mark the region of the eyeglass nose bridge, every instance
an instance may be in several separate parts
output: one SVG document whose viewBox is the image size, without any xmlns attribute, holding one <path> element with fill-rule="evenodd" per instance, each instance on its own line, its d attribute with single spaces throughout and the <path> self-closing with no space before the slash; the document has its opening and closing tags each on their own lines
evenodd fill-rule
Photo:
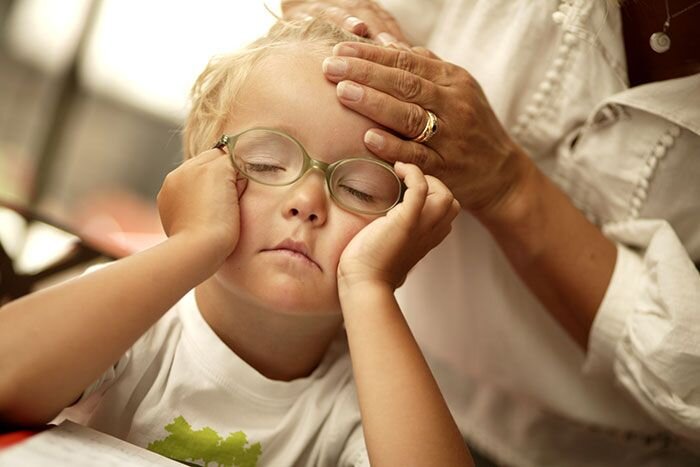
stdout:
<svg viewBox="0 0 700 467">
<path fill-rule="evenodd" d="M 289 186 L 297 183 L 304 179 L 308 173 L 315 169 L 321 172 L 325 181 L 325 188 L 330 198 L 335 199 L 331 185 L 331 176 L 333 171 L 333 167 L 338 163 L 328 163 L 312 158 L 301 145 L 297 143 L 301 149 L 304 159 L 301 169 L 296 177 L 292 180 L 284 184 L 285 185 Z"/>
<path fill-rule="evenodd" d="M 307 160 L 306 167 L 302 171 L 299 178 L 304 177 L 307 173 L 313 169 L 316 169 L 323 173 L 324 177 L 328 183 L 329 190 L 330 188 L 330 175 L 332 171 L 331 165 L 335 165 L 318 160 L 312 158 L 306 154 Z"/>
</svg>

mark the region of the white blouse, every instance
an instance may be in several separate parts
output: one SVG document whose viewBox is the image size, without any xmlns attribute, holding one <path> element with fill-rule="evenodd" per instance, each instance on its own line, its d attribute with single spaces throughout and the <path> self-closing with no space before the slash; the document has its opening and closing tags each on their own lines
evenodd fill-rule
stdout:
<svg viewBox="0 0 700 467">
<path fill-rule="evenodd" d="M 501 463 L 520 466 L 565 465 L 699 465 L 700 439 L 700 276 L 695 264 L 700 264 L 700 74 L 628 88 L 620 11 L 605 0 L 457 0 L 409 2 L 383 1 L 416 43 L 424 44 L 445 60 L 460 64 L 476 77 L 504 125 L 544 171 L 570 196 L 574 203 L 618 245 L 618 256 L 612 279 L 592 327 L 587 355 L 573 342 L 522 283 L 487 232 L 468 213 L 460 215 L 449 238 L 416 267 L 398 293 L 409 322 L 427 354 L 461 429 L 473 444 Z"/>
</svg>

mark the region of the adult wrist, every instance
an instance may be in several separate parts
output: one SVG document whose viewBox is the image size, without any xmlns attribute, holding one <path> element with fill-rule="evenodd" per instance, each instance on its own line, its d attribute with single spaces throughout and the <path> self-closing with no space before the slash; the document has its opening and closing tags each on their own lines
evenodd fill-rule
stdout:
<svg viewBox="0 0 700 467">
<path fill-rule="evenodd" d="M 485 226 L 490 229 L 504 229 L 516 227 L 528 223 L 538 208 L 543 175 L 525 152 L 521 148 L 517 147 L 513 149 L 512 163 L 508 171 L 509 175 L 504 178 L 502 191 L 496 199 L 487 205 L 472 210 L 472 214 Z"/>
</svg>

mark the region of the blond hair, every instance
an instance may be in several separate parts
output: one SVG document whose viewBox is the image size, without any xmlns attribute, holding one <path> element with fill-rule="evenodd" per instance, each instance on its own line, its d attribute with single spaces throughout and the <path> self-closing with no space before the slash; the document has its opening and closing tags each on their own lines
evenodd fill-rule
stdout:
<svg viewBox="0 0 700 467">
<path fill-rule="evenodd" d="M 279 21 L 273 25 L 267 34 L 236 53 L 213 57 L 197 79 L 191 92 L 191 107 L 183 131 L 183 146 L 185 159 L 192 157 L 212 147 L 221 135 L 232 110 L 236 97 L 255 65 L 274 50 L 297 43 L 308 43 L 311 51 L 328 54 L 335 44 L 346 41 L 367 41 L 321 19 L 309 19 L 300 21 Z"/>
</svg>

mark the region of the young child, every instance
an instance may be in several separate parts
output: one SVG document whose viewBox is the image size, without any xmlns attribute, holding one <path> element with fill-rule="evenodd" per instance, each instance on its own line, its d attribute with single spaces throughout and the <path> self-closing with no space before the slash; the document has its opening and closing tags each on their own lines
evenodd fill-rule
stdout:
<svg viewBox="0 0 700 467">
<path fill-rule="evenodd" d="M 0 312 L 0 421 L 17 425 L 46 424 L 59 414 L 172 458 L 195 465 L 248 466 L 262 465 L 381 466 L 427 465 L 446 466 L 471 465 L 469 453 L 393 296 L 411 267 L 446 236 L 460 207 L 444 185 L 411 165 L 390 166 L 370 157 L 361 137 L 374 123 L 338 104 L 334 85 L 324 80 L 320 63 L 337 42 L 357 39 L 315 19 L 298 23 L 278 23 L 269 34 L 238 54 L 212 61 L 197 82 L 185 131 L 186 162 L 167 176 L 157 200 L 167 241 L 70 281 L 7 304 Z"/>
</svg>

